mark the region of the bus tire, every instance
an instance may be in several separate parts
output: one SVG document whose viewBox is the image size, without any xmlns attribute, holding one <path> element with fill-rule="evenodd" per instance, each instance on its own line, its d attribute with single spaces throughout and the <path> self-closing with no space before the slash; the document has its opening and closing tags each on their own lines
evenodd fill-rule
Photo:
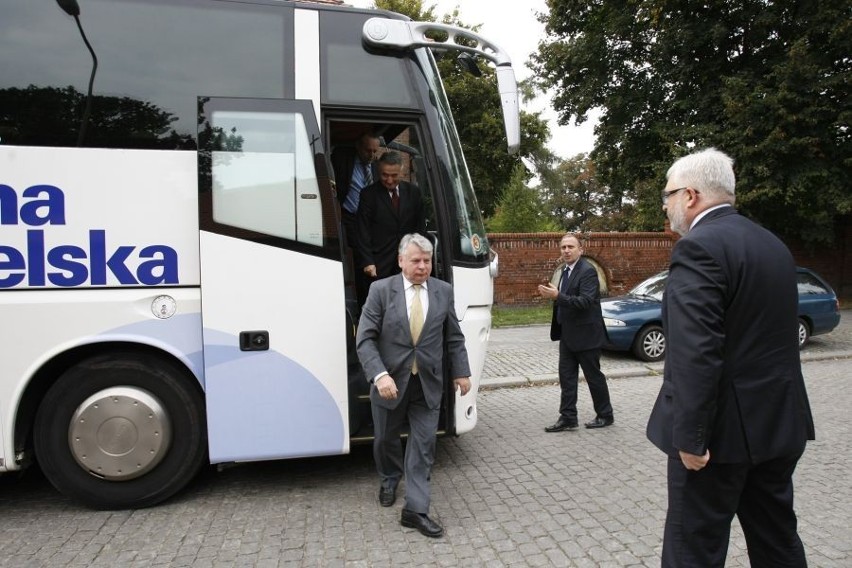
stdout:
<svg viewBox="0 0 852 568">
<path fill-rule="evenodd" d="M 36 415 L 33 438 L 36 458 L 45 476 L 60 492 L 90 507 L 98 509 L 122 509 L 152 506 L 168 498 L 184 487 L 198 472 L 206 460 L 206 427 L 203 397 L 193 376 L 168 360 L 154 355 L 127 352 L 94 357 L 83 361 L 65 371 L 47 392 Z"/>
</svg>

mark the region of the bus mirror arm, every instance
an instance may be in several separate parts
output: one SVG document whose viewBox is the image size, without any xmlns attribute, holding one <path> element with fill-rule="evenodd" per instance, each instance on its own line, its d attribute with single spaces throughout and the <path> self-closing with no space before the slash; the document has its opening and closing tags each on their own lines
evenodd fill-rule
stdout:
<svg viewBox="0 0 852 568">
<path fill-rule="evenodd" d="M 476 33 L 456 26 L 432 22 L 415 22 L 375 17 L 366 20 L 363 29 L 363 39 L 367 44 L 387 49 L 404 50 L 425 47 L 435 50 L 453 50 L 465 52 L 480 56 L 495 64 L 509 154 L 513 154 L 518 151 L 520 144 L 520 128 L 518 94 L 517 84 L 509 55 L 503 49 Z M 426 36 L 431 32 L 443 33 L 448 36 L 446 41 L 440 42 Z M 461 39 L 465 44 L 458 43 Z"/>
</svg>

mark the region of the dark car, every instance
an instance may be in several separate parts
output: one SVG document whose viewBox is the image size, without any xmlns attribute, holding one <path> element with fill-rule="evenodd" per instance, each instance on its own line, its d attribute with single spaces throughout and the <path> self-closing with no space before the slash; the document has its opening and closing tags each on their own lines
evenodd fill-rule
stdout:
<svg viewBox="0 0 852 568">
<path fill-rule="evenodd" d="M 641 360 L 653 362 L 662 360 L 665 356 L 666 342 L 662 327 L 661 312 L 662 300 L 668 271 L 664 271 L 645 280 L 624 296 L 601 299 L 601 305 L 608 338 L 606 349 L 621 351 L 630 351 Z M 798 304 L 799 318 L 798 340 L 800 349 L 808 342 L 811 336 L 831 332 L 840 322 L 839 302 L 833 290 L 820 276 L 807 268 L 797 268 L 799 300 Z"/>
</svg>

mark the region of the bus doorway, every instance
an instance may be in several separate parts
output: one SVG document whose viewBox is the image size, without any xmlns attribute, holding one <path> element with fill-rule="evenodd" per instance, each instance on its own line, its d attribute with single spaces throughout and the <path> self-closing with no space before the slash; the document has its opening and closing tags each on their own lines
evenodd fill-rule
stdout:
<svg viewBox="0 0 852 568">
<path fill-rule="evenodd" d="M 449 280 L 448 261 L 442 257 L 442 251 L 434 187 L 428 175 L 425 140 L 418 123 L 410 120 L 389 121 L 387 114 L 372 120 L 357 119 L 342 115 L 326 117 L 326 132 L 336 184 L 341 215 L 345 215 L 343 197 L 352 191 L 365 191 L 355 184 L 342 188 L 340 182 L 353 179 L 352 169 L 358 166 L 358 145 L 365 134 L 375 136 L 380 144 L 372 170 L 377 171 L 376 163 L 383 154 L 396 153 L 402 162 L 400 184 L 409 184 L 420 194 L 425 235 L 434 245 L 432 277 Z M 365 301 L 369 283 L 362 287 L 355 284 L 364 268 L 359 249 L 364 244 L 357 242 L 358 232 L 354 239 L 343 237 L 347 268 L 346 279 L 347 317 L 352 323 L 353 334 L 348 355 L 348 379 L 350 395 L 350 425 L 353 441 L 368 441 L 372 436 L 372 421 L 369 398 L 369 382 L 363 373 L 355 351 L 354 339 L 361 307 Z M 444 411 L 439 428 L 444 431 L 449 414 Z M 374 183 L 381 183 L 376 175 Z M 346 205 L 351 205 L 352 200 L 348 199 Z"/>
</svg>

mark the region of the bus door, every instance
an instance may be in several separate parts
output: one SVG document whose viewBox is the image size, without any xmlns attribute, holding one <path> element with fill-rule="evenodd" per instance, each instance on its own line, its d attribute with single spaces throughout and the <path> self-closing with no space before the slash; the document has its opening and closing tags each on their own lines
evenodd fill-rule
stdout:
<svg viewBox="0 0 852 568">
<path fill-rule="evenodd" d="M 204 98 L 199 101 L 199 205 L 204 359 L 210 463 L 347 453 L 349 449 L 344 282 L 337 214 L 313 107 L 310 101 Z"/>
</svg>

